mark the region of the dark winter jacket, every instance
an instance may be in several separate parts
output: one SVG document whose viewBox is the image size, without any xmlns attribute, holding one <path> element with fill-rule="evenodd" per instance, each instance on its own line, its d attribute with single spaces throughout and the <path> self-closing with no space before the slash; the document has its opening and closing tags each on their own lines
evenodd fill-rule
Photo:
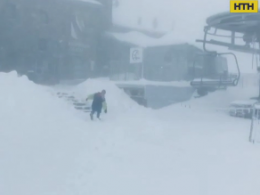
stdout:
<svg viewBox="0 0 260 195">
<path fill-rule="evenodd" d="M 97 93 L 89 95 L 87 99 L 91 99 L 93 100 L 92 104 L 92 108 L 102 109 L 103 108 L 105 110 L 107 110 L 107 106 L 106 102 L 105 97 L 104 98 L 100 92 Z"/>
</svg>

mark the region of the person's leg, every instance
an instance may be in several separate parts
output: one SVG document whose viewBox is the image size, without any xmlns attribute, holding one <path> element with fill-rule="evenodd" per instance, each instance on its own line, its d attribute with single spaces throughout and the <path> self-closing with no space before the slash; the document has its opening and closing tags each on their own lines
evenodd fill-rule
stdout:
<svg viewBox="0 0 260 195">
<path fill-rule="evenodd" d="M 97 109 L 97 118 L 100 118 L 100 116 L 102 108 L 98 108 L 100 109 Z"/>
<path fill-rule="evenodd" d="M 96 111 L 93 109 L 92 110 L 90 114 L 91 120 L 93 120 L 93 115 L 94 115 Z"/>
<path fill-rule="evenodd" d="M 97 117 L 99 120 L 101 112 L 99 111 L 97 111 Z"/>
<path fill-rule="evenodd" d="M 96 110 L 96 108 L 95 104 L 92 103 L 91 108 L 91 113 L 90 114 L 91 120 L 93 120 L 93 116 Z"/>
</svg>

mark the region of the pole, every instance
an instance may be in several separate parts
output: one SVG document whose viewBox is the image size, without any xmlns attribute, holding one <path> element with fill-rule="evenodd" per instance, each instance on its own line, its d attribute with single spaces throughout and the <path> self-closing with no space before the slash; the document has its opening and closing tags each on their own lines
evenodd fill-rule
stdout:
<svg viewBox="0 0 260 195">
<path fill-rule="evenodd" d="M 259 79 L 258 77 L 259 81 L 258 80 L 259 87 L 259 92 L 258 101 L 260 101 L 260 72 L 259 61 L 257 60 L 260 60 L 260 57 L 259 56 L 260 54 L 255 54 L 257 55 L 255 56 L 259 58 L 257 59 L 256 60 L 257 64 L 257 68 Z M 260 42 L 258 42 L 258 43 L 260 47 Z"/>
<path fill-rule="evenodd" d="M 260 72 L 258 72 L 258 76 L 259 76 L 258 80 L 259 88 L 259 92 L 258 101 L 260 101 Z"/>
<path fill-rule="evenodd" d="M 254 140 L 253 135 L 254 128 L 254 124 L 256 117 L 254 116 L 258 114 L 255 113 L 259 111 L 258 110 L 257 111 L 254 103 L 253 105 L 252 113 L 251 120 L 251 124 L 249 138 L 249 142 L 252 142 L 253 144 Z"/>
<path fill-rule="evenodd" d="M 257 71 L 258 71 L 258 85 L 259 85 L 259 96 L 258 96 L 258 101 L 260 101 L 260 66 L 259 66 L 259 63 L 257 63 Z M 259 59 L 257 59 L 257 62 L 258 62 L 258 60 L 260 60 L 259 56 L 258 57 Z M 258 54 L 259 55 L 259 54 Z"/>
<path fill-rule="evenodd" d="M 141 65 L 142 69 L 142 79 L 144 79 L 144 49 L 142 49 L 142 61 Z"/>
<path fill-rule="evenodd" d="M 142 61 L 141 66 L 141 79 L 144 79 L 144 63 Z"/>
</svg>

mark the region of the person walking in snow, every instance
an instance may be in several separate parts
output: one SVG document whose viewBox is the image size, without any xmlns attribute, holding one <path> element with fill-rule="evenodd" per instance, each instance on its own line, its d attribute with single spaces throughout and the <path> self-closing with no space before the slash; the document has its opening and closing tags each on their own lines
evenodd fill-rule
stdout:
<svg viewBox="0 0 260 195">
<path fill-rule="evenodd" d="M 103 107 L 104 112 L 107 113 L 107 106 L 105 98 L 106 91 L 105 90 L 101 90 L 103 91 L 99 92 L 89 95 L 86 100 L 88 101 L 89 100 L 93 100 L 92 103 L 91 109 L 92 108 L 90 115 L 92 121 L 93 120 L 93 116 L 96 112 L 97 114 L 97 118 L 100 119 L 100 115 Z"/>
</svg>

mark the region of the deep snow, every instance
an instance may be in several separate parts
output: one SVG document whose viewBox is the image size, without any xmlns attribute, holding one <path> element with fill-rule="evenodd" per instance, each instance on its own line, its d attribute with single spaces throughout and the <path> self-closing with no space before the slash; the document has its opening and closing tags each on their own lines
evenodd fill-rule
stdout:
<svg viewBox="0 0 260 195">
<path fill-rule="evenodd" d="M 239 99 L 245 99 L 258 93 L 256 87 L 239 87 L 213 93 L 203 98 L 181 103 L 159 110 L 146 109 L 137 105 L 112 83 L 105 80 L 89 80 L 75 87 L 64 87 L 49 88 L 33 84 L 24 77 L 17 77 L 16 73 L 0 74 L 1 97 L 0 160 L 0 195 L 15 195 L 19 194 L 30 195 L 119 195 L 169 194 L 194 195 L 228 195 L 232 194 L 241 195 L 258 195 L 260 190 L 258 178 L 260 174 L 259 164 L 260 158 L 260 147 L 248 142 L 250 126 L 250 120 L 229 117 L 226 112 L 219 112 L 216 108 L 226 108 L 231 101 Z M 90 122 L 88 115 L 75 110 L 67 103 L 55 96 L 56 91 L 67 91 L 83 99 L 89 94 L 103 89 L 107 89 L 108 115 L 102 114 L 103 121 Z"/>
</svg>

